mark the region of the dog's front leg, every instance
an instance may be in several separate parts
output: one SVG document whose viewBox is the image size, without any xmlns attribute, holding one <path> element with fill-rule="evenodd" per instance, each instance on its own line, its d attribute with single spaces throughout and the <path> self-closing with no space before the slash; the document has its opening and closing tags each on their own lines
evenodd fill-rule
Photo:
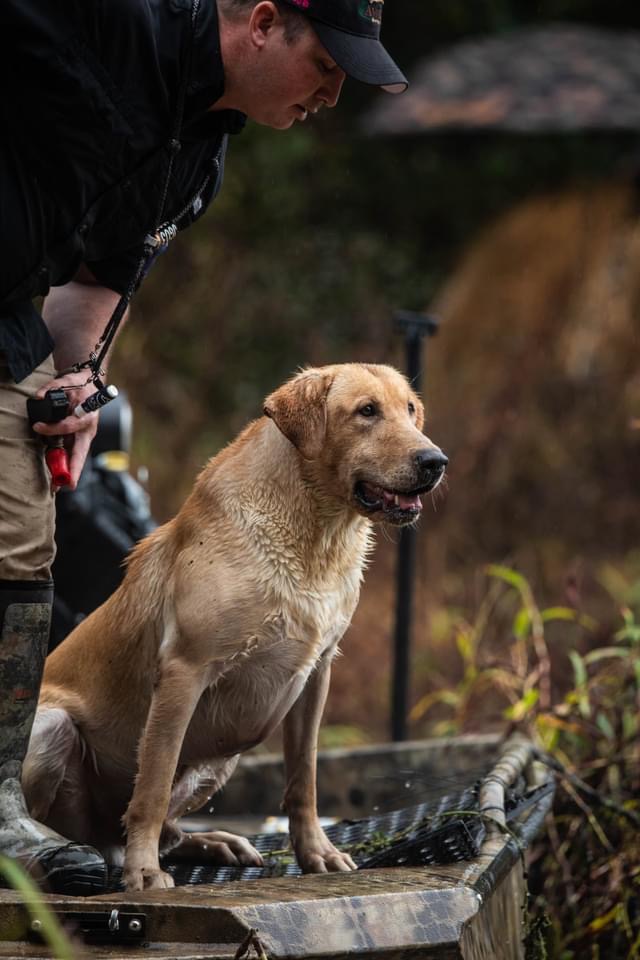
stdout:
<svg viewBox="0 0 640 960">
<path fill-rule="evenodd" d="M 159 677 L 153 694 L 145 729 L 139 746 L 138 771 L 132 797 L 123 821 L 127 830 L 127 841 L 124 870 L 124 879 L 127 890 L 141 890 L 147 888 L 164 888 L 173 886 L 173 879 L 159 868 L 159 838 L 169 805 L 172 785 L 186 730 L 205 685 L 202 665 L 171 657 L 159 666 Z"/>
<path fill-rule="evenodd" d="M 338 850 L 327 837 L 319 823 L 317 812 L 316 771 L 318 733 L 330 682 L 331 661 L 329 657 L 323 657 L 309 678 L 300 696 L 284 719 L 284 746 L 286 785 L 283 806 L 289 818 L 289 826 L 292 845 L 299 864 L 304 871 L 318 873 L 333 871 L 348 871 L 358 869 L 349 855 Z"/>
</svg>

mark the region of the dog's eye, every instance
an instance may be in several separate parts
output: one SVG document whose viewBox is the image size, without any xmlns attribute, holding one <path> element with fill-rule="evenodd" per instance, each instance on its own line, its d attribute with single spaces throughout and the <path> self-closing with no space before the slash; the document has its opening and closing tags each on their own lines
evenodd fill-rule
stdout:
<svg viewBox="0 0 640 960">
<path fill-rule="evenodd" d="M 408 402 L 408 411 L 411 415 L 415 414 L 416 410 L 415 406 L 412 402 Z"/>
<path fill-rule="evenodd" d="M 369 418 L 376 416 L 377 412 L 376 405 L 369 403 L 359 408 L 358 413 L 362 416 Z"/>
</svg>

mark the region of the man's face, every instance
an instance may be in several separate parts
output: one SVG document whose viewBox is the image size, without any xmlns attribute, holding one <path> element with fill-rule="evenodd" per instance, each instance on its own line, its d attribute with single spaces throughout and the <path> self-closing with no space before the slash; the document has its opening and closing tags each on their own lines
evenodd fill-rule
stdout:
<svg viewBox="0 0 640 960">
<path fill-rule="evenodd" d="M 269 30 L 260 54 L 258 81 L 255 94 L 246 112 L 256 122 L 278 129 L 288 129 L 296 121 L 304 121 L 309 113 L 314 113 L 323 106 L 333 107 L 337 103 L 346 74 L 332 59 L 317 37 L 311 25 L 305 23 L 303 32 L 290 41 L 286 40 L 283 22 L 279 18 Z"/>
</svg>

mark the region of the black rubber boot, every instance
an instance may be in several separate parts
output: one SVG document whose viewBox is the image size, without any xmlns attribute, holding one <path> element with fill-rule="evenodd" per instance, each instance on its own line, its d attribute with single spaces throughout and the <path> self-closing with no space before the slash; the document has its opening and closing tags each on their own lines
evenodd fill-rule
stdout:
<svg viewBox="0 0 640 960">
<path fill-rule="evenodd" d="M 92 895 L 104 892 L 107 879 L 107 868 L 101 855 L 91 847 L 71 842 L 29 817 L 20 782 L 22 762 L 26 753 L 36 709 L 48 643 L 53 595 L 53 581 L 0 581 L 0 853 L 20 862 L 44 890 L 74 896 Z"/>
</svg>

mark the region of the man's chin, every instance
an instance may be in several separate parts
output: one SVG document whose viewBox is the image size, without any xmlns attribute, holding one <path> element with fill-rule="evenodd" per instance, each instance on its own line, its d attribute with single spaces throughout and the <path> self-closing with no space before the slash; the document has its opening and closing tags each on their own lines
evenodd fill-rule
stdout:
<svg viewBox="0 0 640 960">
<path fill-rule="evenodd" d="M 251 117 L 252 120 L 260 125 L 266 126 L 278 130 L 286 130 L 291 128 L 295 122 L 296 118 L 292 116 L 276 118 L 269 118 Z"/>
</svg>

